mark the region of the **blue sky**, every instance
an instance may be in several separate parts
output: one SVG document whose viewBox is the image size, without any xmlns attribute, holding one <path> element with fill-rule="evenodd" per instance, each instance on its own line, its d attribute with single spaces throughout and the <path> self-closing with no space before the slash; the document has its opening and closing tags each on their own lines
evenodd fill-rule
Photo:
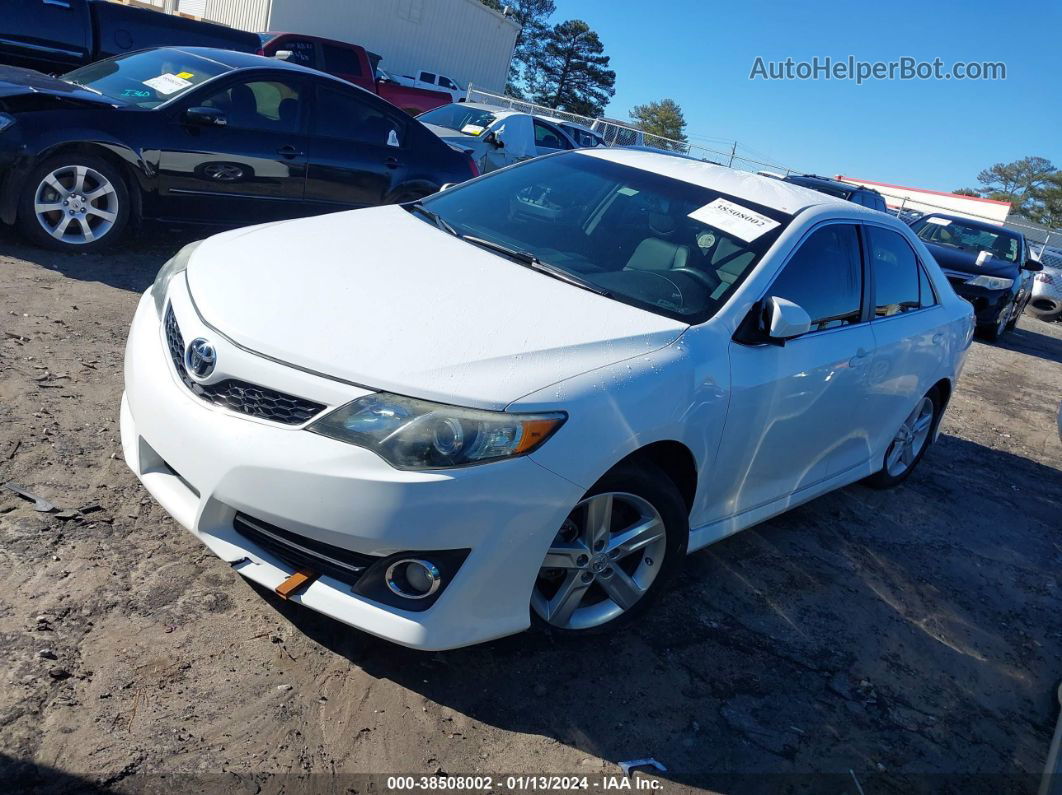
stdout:
<svg viewBox="0 0 1062 795">
<path fill-rule="evenodd" d="M 1062 62 L 1058 42 L 1062 29 L 1062 2 L 1039 0 L 1020 3 L 940 0 L 934 3 L 860 2 L 710 2 L 706 0 L 558 0 L 553 22 L 580 17 L 599 33 L 617 74 L 616 94 L 606 113 L 625 120 L 631 106 L 669 96 L 683 106 L 692 142 L 730 151 L 726 140 L 739 142 L 739 152 L 758 153 L 791 168 L 940 190 L 976 185 L 976 175 L 985 166 L 1038 154 L 1062 167 Z M 817 55 L 836 59 L 893 60 L 907 55 L 927 61 L 940 56 L 948 69 L 954 61 L 1005 61 L 1006 81 L 874 81 L 858 86 L 853 80 L 749 81 L 749 74 L 757 55 L 767 60 L 808 60 Z"/>
</svg>

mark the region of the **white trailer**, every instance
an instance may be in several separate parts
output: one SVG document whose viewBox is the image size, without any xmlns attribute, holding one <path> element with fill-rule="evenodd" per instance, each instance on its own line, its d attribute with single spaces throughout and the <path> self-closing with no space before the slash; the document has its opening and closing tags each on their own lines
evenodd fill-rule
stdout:
<svg viewBox="0 0 1062 795">
<path fill-rule="evenodd" d="M 882 195 L 888 207 L 925 213 L 934 212 L 943 212 L 973 219 L 992 222 L 1002 225 L 1011 209 L 1011 204 L 1006 202 L 951 193 L 891 184 L 841 175 L 835 175 L 837 180 L 874 189 Z"/>
<path fill-rule="evenodd" d="M 340 40 L 359 45 L 383 57 L 382 67 L 392 73 L 416 75 L 421 69 L 449 75 L 465 87 L 470 83 L 498 92 L 503 92 L 520 26 L 511 18 L 489 8 L 477 0 L 205 0 L 204 18 L 252 32 L 293 32 Z"/>
</svg>

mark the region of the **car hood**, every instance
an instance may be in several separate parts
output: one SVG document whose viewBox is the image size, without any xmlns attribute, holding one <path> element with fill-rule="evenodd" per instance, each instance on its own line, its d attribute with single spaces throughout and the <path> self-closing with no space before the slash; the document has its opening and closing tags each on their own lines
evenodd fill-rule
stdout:
<svg viewBox="0 0 1062 795">
<path fill-rule="evenodd" d="M 96 93 L 33 70 L 4 65 L 0 65 L 0 99 L 9 101 L 5 104 L 12 105 L 11 101 L 18 97 L 49 97 L 70 102 L 87 104 L 93 106 L 116 106 L 124 104 L 114 98 L 102 96 Z M 11 110 L 19 110 L 16 104 Z"/>
<path fill-rule="evenodd" d="M 1017 264 L 993 256 L 986 259 L 981 265 L 977 264 L 977 255 L 972 253 L 927 242 L 925 245 L 942 269 L 977 275 L 981 274 L 1014 278 L 1018 268 Z"/>
<path fill-rule="evenodd" d="M 361 386 L 462 405 L 500 409 L 522 396 L 581 373 L 658 349 L 678 339 L 687 325 L 570 285 L 453 237 L 395 205 L 333 214 L 223 233 L 204 241 L 193 254 L 186 273 L 190 292 L 204 321 L 238 344 L 268 357 Z"/>
</svg>

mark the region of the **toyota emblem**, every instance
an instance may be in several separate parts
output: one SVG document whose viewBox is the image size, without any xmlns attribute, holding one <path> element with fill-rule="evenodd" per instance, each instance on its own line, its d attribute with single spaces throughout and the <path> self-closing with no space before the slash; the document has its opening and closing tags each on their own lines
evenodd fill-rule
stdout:
<svg viewBox="0 0 1062 795">
<path fill-rule="evenodd" d="M 198 379 L 205 379 L 213 372 L 216 364 L 217 356 L 215 348 L 208 340 L 201 338 L 196 338 L 188 345 L 185 356 L 185 366 L 188 373 Z"/>
</svg>

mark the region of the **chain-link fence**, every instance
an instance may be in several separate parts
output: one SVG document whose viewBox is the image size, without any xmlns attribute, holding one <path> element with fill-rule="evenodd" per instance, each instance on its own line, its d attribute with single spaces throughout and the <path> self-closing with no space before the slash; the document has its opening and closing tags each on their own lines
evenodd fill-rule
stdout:
<svg viewBox="0 0 1062 795">
<path fill-rule="evenodd" d="M 613 119 L 589 117 L 552 108 L 524 100 L 475 88 L 470 83 L 467 93 L 467 101 L 502 107 L 547 118 L 560 120 L 592 132 L 608 146 L 642 146 L 679 153 L 704 161 L 750 171 L 769 170 L 783 177 L 794 171 L 777 163 L 748 157 L 738 152 L 739 146 L 736 141 L 727 149 L 716 149 L 706 146 L 647 133 L 631 125 Z"/>
</svg>

